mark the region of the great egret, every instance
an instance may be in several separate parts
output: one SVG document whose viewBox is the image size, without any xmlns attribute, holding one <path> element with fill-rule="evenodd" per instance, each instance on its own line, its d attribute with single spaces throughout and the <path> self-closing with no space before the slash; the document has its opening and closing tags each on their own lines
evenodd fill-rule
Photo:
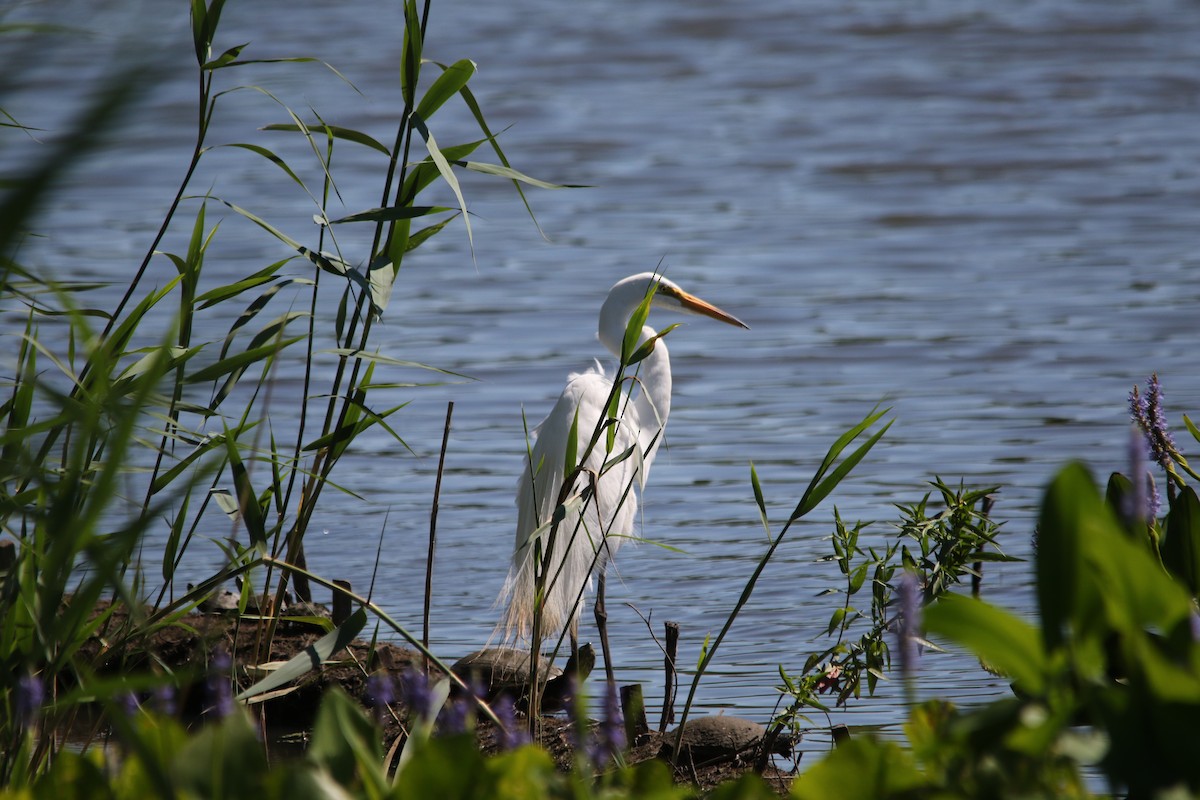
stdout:
<svg viewBox="0 0 1200 800">
<path fill-rule="evenodd" d="M 644 484 L 670 411 L 672 380 L 668 351 L 658 332 L 643 325 L 636 346 L 626 349 L 627 356 L 650 342 L 650 354 L 622 371 L 620 391 L 614 392 L 614 381 L 598 362 L 587 372 L 572 374 L 552 411 L 538 426 L 517 490 L 518 520 L 512 564 L 498 603 L 506 607 L 500 626 L 506 639 L 529 638 L 534 628 L 536 591 L 543 595 L 536 639 L 540 640 L 567 630 L 576 643 L 582 598 L 594 569 L 598 579 L 595 613 L 608 679 L 612 681 L 604 605 L 605 569 L 622 542 L 633 534 L 638 491 Z M 749 327 L 731 315 L 681 289 L 678 285 L 651 272 L 625 278 L 613 286 L 600 309 L 598 339 L 619 359 L 630 319 L 649 296 L 650 306 L 706 316 L 742 328 Z M 568 510 L 555 521 L 554 512 L 561 503 Z M 568 457 L 580 468 L 569 474 Z M 571 482 L 564 493 L 564 480 Z"/>
</svg>

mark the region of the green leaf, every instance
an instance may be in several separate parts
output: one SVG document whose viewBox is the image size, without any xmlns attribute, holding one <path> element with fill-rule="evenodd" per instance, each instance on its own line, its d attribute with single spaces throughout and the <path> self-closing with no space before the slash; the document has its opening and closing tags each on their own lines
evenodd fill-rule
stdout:
<svg viewBox="0 0 1200 800">
<path fill-rule="evenodd" d="M 300 243 L 286 235 L 256 215 L 234 204 L 227 201 L 221 200 L 221 202 L 231 209 L 265 230 L 280 241 L 299 252 L 304 253 L 309 252 Z"/>
<path fill-rule="evenodd" d="M 185 383 L 201 383 L 216 379 L 239 370 L 243 370 L 249 365 L 257 362 L 280 351 L 293 344 L 306 338 L 305 336 L 297 336 L 279 341 L 273 341 L 263 345 L 255 347 L 221 360 L 211 365 L 204 367 L 185 377 Z"/>
<path fill-rule="evenodd" d="M 858 800 L 870 800 L 876 798 L 932 797 L 939 796 L 917 768 L 911 753 L 894 742 L 882 741 L 867 736 L 853 738 L 840 744 L 793 783 L 790 797 L 794 800 L 826 800 L 831 797 Z"/>
<path fill-rule="evenodd" d="M 428 151 L 442 178 L 450 188 L 458 202 L 461 211 L 469 246 L 473 254 L 473 236 L 467 206 L 458 181 L 449 163 L 438 147 L 437 143 L 427 127 L 423 119 L 414 114 L 411 119 L 412 125 L 421 135 L 424 140 Z"/>
<path fill-rule="evenodd" d="M 215 59 L 206 62 L 201 65 L 201 69 L 208 71 L 222 68 L 234 64 L 243 49 L 249 45 L 249 41 L 228 49 Z"/>
<path fill-rule="evenodd" d="M 200 309 L 207 308 L 252 289 L 275 280 L 275 273 L 295 257 L 291 257 L 278 261 L 259 271 L 247 277 L 230 284 L 213 289 L 197 296 L 195 300 Z M 312 285 L 312 281 L 305 278 L 288 278 L 280 281 L 283 286 L 292 283 L 304 285 Z"/>
<path fill-rule="evenodd" d="M 476 66 L 471 60 L 461 59 L 448 67 L 444 67 L 443 71 L 426 91 L 415 112 L 420 119 L 427 120 L 450 98 L 459 92 L 468 82 L 475 72 Z"/>
<path fill-rule="evenodd" d="M 299 125 L 289 124 L 272 124 L 263 127 L 263 130 L 274 131 L 321 133 L 340 139 L 365 146 L 381 153 L 386 156 L 390 156 L 390 150 L 370 136 L 359 131 L 342 127 L 329 125 L 308 125 L 303 128 Z"/>
<path fill-rule="evenodd" d="M 217 146 L 220 147 L 232 147 L 244 149 L 257 154 L 274 164 L 282 170 L 299 186 L 307 192 L 307 188 L 302 180 L 290 167 L 283 159 L 267 148 L 257 145 L 246 143 L 231 143 Z"/>
<path fill-rule="evenodd" d="M 323 636 L 281 667 L 239 694 L 236 700 L 245 701 L 285 685 L 308 672 L 319 668 L 324 661 L 328 660 L 354 640 L 365 626 L 367 621 L 366 609 L 359 608 L 332 632 Z"/>
<path fill-rule="evenodd" d="M 1189 486 L 1183 488 L 1173 500 L 1167 517 L 1165 536 L 1161 546 L 1161 550 L 1164 566 L 1186 586 L 1194 598 L 1200 593 L 1200 502 L 1194 489 Z"/>
<path fill-rule="evenodd" d="M 830 448 L 789 520 L 794 521 L 811 512 L 844 479 L 886 432 L 895 420 L 891 420 L 850 455 L 845 458 L 831 473 L 827 474 L 829 468 L 847 446 L 891 409 L 885 409 L 871 413 L 859 423 L 841 435 Z"/>
<path fill-rule="evenodd" d="M 654 349 L 658 340 L 662 338 L 679 326 L 678 322 L 668 326 L 643 342 L 630 357 L 627 366 L 639 363 L 649 356 Z"/>
<path fill-rule="evenodd" d="M 579 408 L 577 405 L 569 431 L 565 447 L 564 462 L 564 470 L 563 474 L 568 476 L 573 474 L 578 464 L 578 440 Z"/>
<path fill-rule="evenodd" d="M 750 465 L 751 482 L 756 504 L 759 510 L 761 522 L 769 540 L 770 536 L 770 527 L 763 493 L 759 479 L 753 461 Z"/>
<path fill-rule="evenodd" d="M 849 587 L 849 594 L 853 595 L 860 590 L 865 580 L 870 564 L 865 563 L 856 568 L 850 578 Z"/>
<path fill-rule="evenodd" d="M 631 315 L 625 329 L 622 342 L 621 365 L 626 366 L 630 365 L 642 335 L 657 288 L 657 282 L 650 286 L 645 297 Z"/>
<path fill-rule="evenodd" d="M 391 221 L 416 218 L 433 214 L 458 210 L 450 207 L 432 206 L 388 206 L 390 207 L 376 208 L 367 210 L 329 221 L 330 225 L 354 222 L 376 222 Z"/>
<path fill-rule="evenodd" d="M 227 452 L 242 521 L 245 526 L 252 545 L 265 553 L 267 546 L 267 540 L 264 517 L 258 498 L 252 487 L 248 473 L 237 449 L 235 437 L 229 436 L 227 431 L 226 438 Z"/>
<path fill-rule="evenodd" d="M 1028 623 L 1007 612 L 972 597 L 947 594 L 925 609 L 924 620 L 927 631 L 940 635 L 968 649 L 985 663 L 1012 679 L 1024 692 L 1039 696 L 1046 687 L 1048 663 L 1045 653 L 1039 643 L 1037 630 Z"/>
<path fill-rule="evenodd" d="M 238 712 L 229 716 L 216 725 L 205 726 L 187 742 L 170 763 L 170 773 L 182 791 L 181 796 L 215 798 L 242 796 L 244 786 L 254 784 L 266 771 L 266 760 L 254 726 L 245 713 Z"/>
<path fill-rule="evenodd" d="M 404 0 L 404 34 L 402 38 L 402 49 L 400 63 L 402 97 L 406 108 L 410 109 L 415 106 L 416 89 L 419 78 L 423 47 L 423 33 L 421 20 L 415 0 Z"/>
<path fill-rule="evenodd" d="M 458 165 L 473 171 L 496 176 L 531 185 L 537 188 L 547 189 L 582 188 L 589 188 L 581 184 L 556 184 L 537 179 L 520 172 L 510 167 L 487 163 L 467 161 L 455 161 Z"/>
<path fill-rule="evenodd" d="M 357 705 L 338 686 L 333 691 L 327 692 L 322 700 L 313 729 L 311 740 L 305 752 L 305 759 L 324 769 L 342 788 L 357 784 L 356 777 L 371 786 L 373 791 L 362 796 L 380 797 L 387 794 L 387 779 L 383 772 L 384 754 L 375 726 Z"/>
</svg>

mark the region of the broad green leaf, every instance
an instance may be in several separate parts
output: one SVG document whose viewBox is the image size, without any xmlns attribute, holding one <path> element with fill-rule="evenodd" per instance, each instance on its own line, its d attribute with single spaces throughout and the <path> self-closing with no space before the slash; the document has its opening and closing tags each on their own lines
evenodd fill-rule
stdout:
<svg viewBox="0 0 1200 800">
<path fill-rule="evenodd" d="M 265 230 L 280 241 L 299 252 L 304 253 L 309 252 L 301 244 L 280 231 L 256 215 L 234 204 L 227 201 L 221 200 L 225 205 L 236 212 Z"/>
<path fill-rule="evenodd" d="M 253 489 L 248 472 L 237 449 L 236 439 L 226 435 L 226 449 L 241 517 L 252 545 L 264 552 L 268 545 L 264 519 L 258 496 Z"/>
<path fill-rule="evenodd" d="M 173 782 L 179 790 L 176 796 L 215 798 L 240 796 L 244 786 L 266 772 L 266 759 L 255 728 L 245 713 L 233 713 L 217 724 L 202 727 L 199 732 L 192 736 L 170 762 L 169 770 Z"/>
<path fill-rule="evenodd" d="M 462 59 L 445 68 L 425 93 L 416 109 L 416 116 L 423 120 L 427 120 L 451 97 L 458 93 L 460 89 L 466 85 L 475 72 L 476 66 L 471 60 Z"/>
<path fill-rule="evenodd" d="M 406 109 L 414 109 L 416 102 L 416 90 L 419 78 L 423 47 L 423 33 L 421 21 L 415 0 L 403 0 L 404 16 L 404 34 L 402 38 L 402 46 L 400 64 L 401 90 Z"/>
<path fill-rule="evenodd" d="M 306 338 L 305 336 L 296 336 L 276 342 L 274 341 L 242 352 L 221 360 L 211 365 L 199 369 L 185 378 L 185 383 L 200 383 L 210 381 L 246 367 L 278 352 L 293 344 Z"/>
<path fill-rule="evenodd" d="M 249 46 L 249 42 L 245 42 L 228 49 L 216 58 L 206 62 L 201 65 L 202 70 L 210 71 L 232 65 L 245 47 Z"/>
<path fill-rule="evenodd" d="M 458 211 L 454 208 L 437 206 L 393 206 L 389 207 L 371 209 L 336 219 L 330 220 L 330 224 L 337 224 L 366 221 L 371 222 L 391 221 L 415 218 L 443 212 Z"/>
<path fill-rule="evenodd" d="M 645 297 L 631 315 L 627 323 L 623 336 L 621 358 L 620 362 L 622 367 L 630 365 L 641 338 L 657 288 L 657 282 L 650 286 Z"/>
<path fill-rule="evenodd" d="M 425 142 L 427 149 L 441 176 L 452 191 L 459 204 L 470 249 L 474 253 L 473 242 L 473 236 L 467 206 L 458 181 L 451 166 L 440 150 L 436 141 L 423 120 L 418 115 L 413 115 L 411 122 L 413 126 L 421 135 Z"/>
<path fill-rule="evenodd" d="M 386 778 L 381 767 L 384 755 L 375 725 L 367 718 L 362 709 L 339 688 L 335 687 L 333 691 L 326 693 L 321 703 L 313 728 L 311 740 L 306 749 L 305 758 L 329 773 L 340 787 L 348 787 L 356 784 L 356 778 L 372 783 L 372 791 L 364 796 L 382 797 L 387 793 Z"/>
<path fill-rule="evenodd" d="M 789 521 L 794 521 L 804 516 L 816 508 L 853 469 L 888 430 L 895 420 L 890 420 L 877 432 L 846 458 L 829 474 L 825 474 L 828 468 L 846 446 L 890 409 L 885 409 L 871 414 L 861 422 L 841 436 L 830 448 L 822 464 L 793 513 Z"/>
<path fill-rule="evenodd" d="M 463 161 L 457 163 L 464 168 L 481 173 L 493 175 L 528 184 L 538 188 L 546 189 L 583 188 L 589 188 L 585 185 L 579 184 L 556 184 L 537 179 L 520 172 L 510 167 L 481 162 Z"/>
<path fill-rule="evenodd" d="M 793 783 L 790 797 L 794 800 L 827 800 L 832 797 L 846 800 L 873 800 L 880 798 L 939 797 L 915 765 L 911 752 L 890 741 L 880 741 L 868 735 L 850 739 L 840 744 Z"/>
<path fill-rule="evenodd" d="M 201 309 L 207 308 L 252 289 L 275 280 L 275 273 L 295 257 L 291 257 L 274 263 L 250 276 L 227 285 L 215 288 L 196 297 L 196 302 Z M 301 285 L 312 285 L 312 280 L 305 278 L 287 278 L 279 281 L 284 285 L 295 283 Z"/>
<path fill-rule="evenodd" d="M 359 131 L 342 127 L 329 125 L 308 125 L 302 130 L 300 126 L 288 124 L 272 124 L 263 127 L 263 130 L 278 131 L 322 133 L 329 135 L 334 138 L 356 143 L 377 151 L 386 156 L 390 156 L 390 150 L 370 136 Z"/>
<path fill-rule="evenodd" d="M 925 609 L 924 620 L 927 631 L 944 637 L 968 649 L 985 663 L 1013 680 L 1022 691 L 1036 696 L 1041 694 L 1046 687 L 1048 663 L 1045 653 L 1039 643 L 1037 630 L 1031 625 L 1008 612 L 969 596 L 946 594 Z"/>
<path fill-rule="evenodd" d="M 1173 500 L 1167 517 L 1165 535 L 1161 547 L 1163 561 L 1168 570 L 1180 580 L 1195 598 L 1200 592 L 1200 502 L 1193 487 L 1187 486 L 1182 489 Z"/>
<path fill-rule="evenodd" d="M 298 185 L 308 193 L 308 190 L 301 178 L 297 175 L 283 159 L 270 150 L 262 146 L 246 143 L 231 143 L 217 146 L 220 147 L 232 147 L 244 149 L 257 154 L 274 164 L 282 170 Z"/>
<path fill-rule="evenodd" d="M 639 363 L 649 356 L 654 349 L 657 342 L 679 326 L 678 322 L 668 326 L 643 342 L 630 357 L 627 366 Z"/>
<path fill-rule="evenodd" d="M 333 631 L 323 636 L 285 664 L 238 695 L 236 699 L 243 702 L 289 683 L 310 671 L 320 668 L 321 664 L 330 659 L 354 640 L 365 626 L 367 621 L 366 609 L 359 608 L 350 617 Z"/>
</svg>

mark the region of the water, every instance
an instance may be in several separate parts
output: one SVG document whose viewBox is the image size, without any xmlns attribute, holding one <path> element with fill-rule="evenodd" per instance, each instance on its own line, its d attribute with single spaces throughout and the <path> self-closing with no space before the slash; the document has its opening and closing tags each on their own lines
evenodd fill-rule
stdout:
<svg viewBox="0 0 1200 800">
<path fill-rule="evenodd" d="M 700 689 L 699 705 L 764 719 L 774 705 L 778 663 L 798 671 L 808 652 L 821 647 L 837 570 L 823 563 L 834 503 L 845 519 L 879 520 L 870 530 L 887 537 L 895 503 L 916 501 L 932 476 L 1002 487 L 997 506 L 1006 551 L 1025 558 L 1042 485 L 1068 459 L 1085 459 L 1102 475 L 1125 464 L 1128 390 L 1157 370 L 1175 422 L 1200 404 L 1193 350 L 1200 260 L 1200 6 L 1187 2 L 956 2 L 562 3 L 527 0 L 505 4 L 435 3 L 426 56 L 446 62 L 467 56 L 480 65 L 472 90 L 518 169 L 547 180 L 592 187 L 528 195 L 548 240 L 540 238 L 507 184 L 465 176 L 475 238 L 473 254 L 460 230 L 436 238 L 404 272 L 376 340 L 386 353 L 469 375 L 474 381 L 380 393 L 376 407 L 412 400 L 392 421 L 416 456 L 381 434 L 364 441 L 337 478 L 364 499 L 327 491 L 307 545 L 312 568 L 367 588 L 383 535 L 374 599 L 415 631 L 419 626 L 429 509 L 447 401 L 456 403 L 440 506 L 432 633 L 435 651 L 453 659 L 488 638 L 514 526 L 512 499 L 522 451 L 522 410 L 534 422 L 548 411 L 566 375 L 600 354 L 593 327 L 599 303 L 615 279 L 665 263 L 670 277 L 748 322 L 750 332 L 696 321 L 670 335 L 676 390 L 670 426 L 644 501 L 644 537 L 667 546 L 624 549 L 609 582 L 610 625 L 621 681 L 642 683 L 652 709 L 661 693 L 661 656 L 640 616 L 682 623 L 681 663 L 694 664 L 704 635 L 718 630 L 766 544 L 749 486 L 749 463 L 757 465 L 777 531 L 832 439 L 882 401 L 898 422 L 845 486 L 788 536 Z M 185 20 L 146 3 L 133 32 L 153 42 L 162 82 L 117 138 L 71 178 L 40 222 L 54 238 L 29 243 L 25 261 L 62 274 L 122 281 L 153 233 L 189 154 L 192 94 Z M 390 142 L 398 110 L 396 13 L 389 3 L 360 3 L 348 8 L 276 2 L 230 4 L 220 47 L 251 40 L 250 58 L 309 54 L 333 63 L 365 96 L 319 66 L 251 67 L 222 80 L 267 85 L 284 103 Z M 311 201 L 277 168 L 242 151 L 215 152 L 194 185 L 251 209 L 297 238 L 314 241 Z M 60 45 L 28 68 L 29 81 L 5 86 L 2 106 L 24 122 L 54 129 L 120 34 Z M 246 90 L 223 98 L 213 141 L 254 141 L 275 149 L 319 185 L 301 144 L 256 128 L 288 118 L 264 95 Z M 207 276 L 213 286 L 286 256 L 286 249 L 244 220 L 225 212 Z M 962 655 L 925 655 L 920 692 L 970 703 L 1008 691 Z M 337 171 L 347 213 L 376 205 L 383 166 L 379 158 L 345 150 Z M 983 586 L 991 600 L 1030 614 L 1028 566 L 1020 564 L 990 569 Z M 900 693 L 888 687 L 831 720 L 893 728 L 902 717 Z M 443 144 L 477 137 L 467 114 L 446 111 L 433 127 Z M 35 146 L 8 133 L 0 161 L 7 171 Z M 280 427 L 295 416 L 294 393 L 277 392 L 270 413 Z M 197 572 L 220 559 L 212 546 L 195 555 Z M 115 11 L 99 18 L 101 30 L 125 30 Z M 298 386 L 293 363 L 280 368 L 280 386 Z M 358 231 L 344 231 L 343 247 L 362 247 Z M 185 224 L 163 249 L 182 250 Z M 387 380 L 435 379 L 399 370 Z M 156 283 L 172 274 L 166 261 L 157 263 Z M 215 338 L 233 319 L 212 320 Z"/>
</svg>

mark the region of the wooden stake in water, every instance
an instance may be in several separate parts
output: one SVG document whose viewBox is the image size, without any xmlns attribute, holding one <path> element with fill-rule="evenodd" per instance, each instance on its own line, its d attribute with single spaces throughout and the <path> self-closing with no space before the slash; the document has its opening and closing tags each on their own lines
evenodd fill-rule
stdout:
<svg viewBox="0 0 1200 800">
<path fill-rule="evenodd" d="M 665 655 L 664 659 L 665 679 L 665 690 L 659 731 L 664 732 L 668 725 L 673 723 L 675 718 L 674 708 L 675 690 L 675 668 L 679 635 L 679 622 L 667 621 L 665 625 Z"/>
</svg>

